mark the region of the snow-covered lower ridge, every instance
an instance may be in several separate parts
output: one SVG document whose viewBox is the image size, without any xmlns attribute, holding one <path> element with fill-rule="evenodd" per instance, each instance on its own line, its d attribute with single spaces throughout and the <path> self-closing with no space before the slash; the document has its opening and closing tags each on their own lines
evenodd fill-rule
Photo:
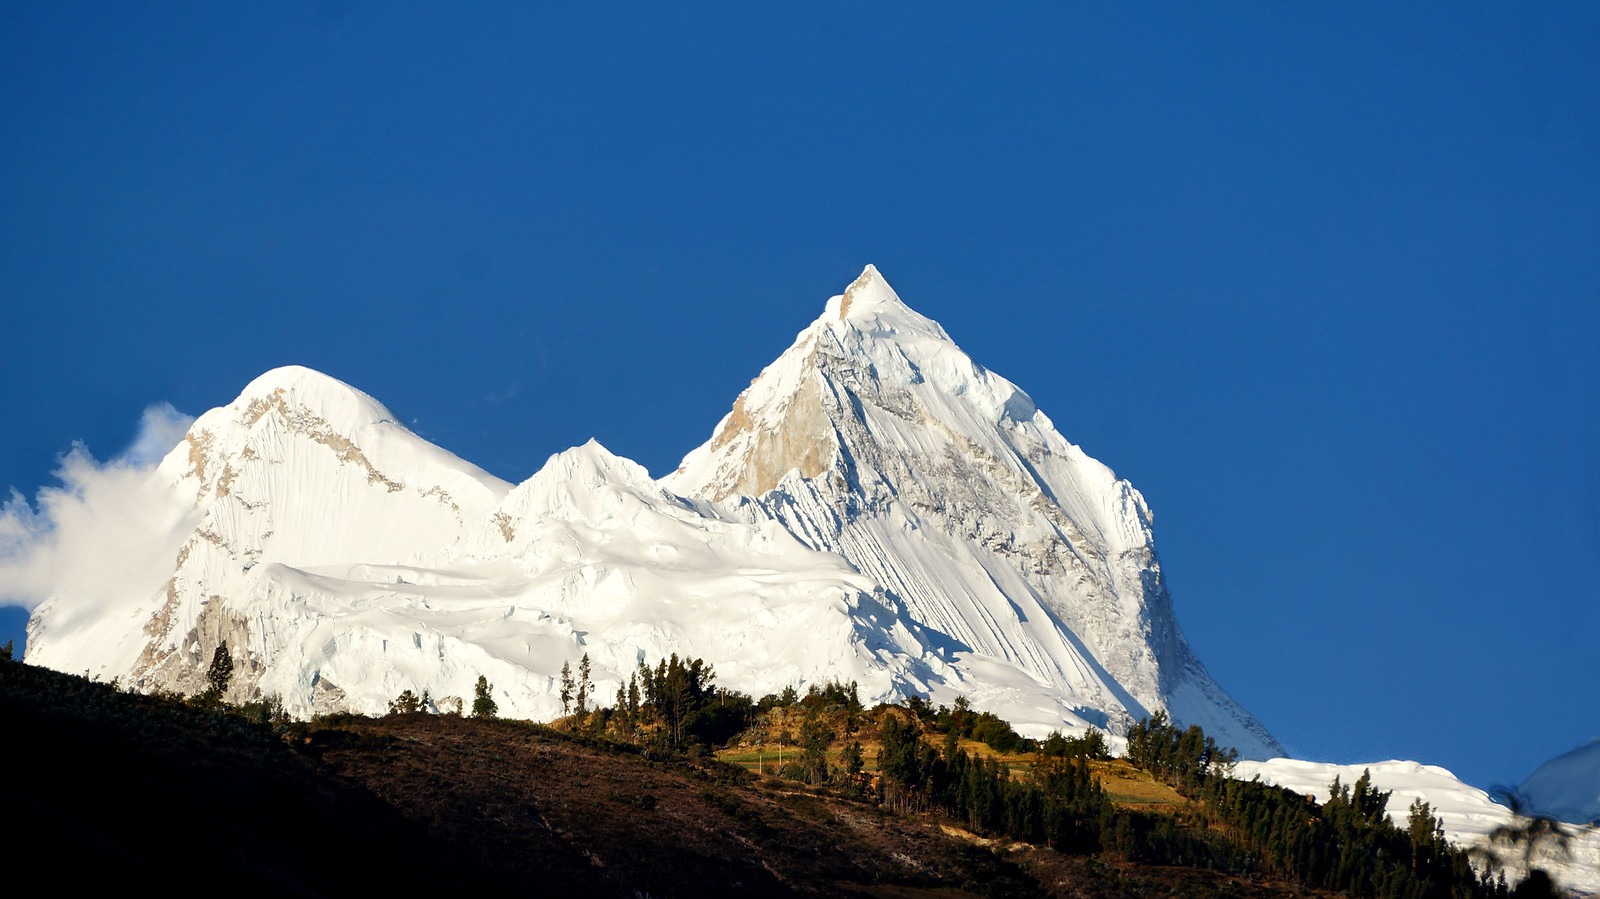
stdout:
<svg viewBox="0 0 1600 899">
<path fill-rule="evenodd" d="M 830 680 L 858 680 L 866 700 L 966 697 L 1032 735 L 1099 725 L 1113 732 L 1159 708 L 1258 758 L 1280 751 L 1275 741 L 1210 679 L 1179 631 L 1153 546 L 1149 512 L 1137 491 L 1063 438 L 1020 389 L 971 361 L 936 323 L 908 309 L 870 266 L 738 400 L 708 442 L 661 482 L 593 442 L 552 456 L 542 470 L 514 488 L 409 432 L 377 401 L 308 368 L 280 368 L 258 378 L 231 404 L 204 414 L 150 477 L 171 572 L 95 604 L 62 590 L 38 607 L 30 624 L 28 661 L 153 689 L 200 690 L 214 648 L 225 640 L 236 656 L 235 698 L 276 693 L 295 714 L 342 709 L 377 712 L 405 688 L 439 698 L 467 696 L 478 675 L 490 679 L 503 714 L 542 719 L 558 714 L 558 671 L 587 652 L 600 697 L 608 698 L 639 662 L 675 653 L 712 661 L 721 684 L 758 694 Z"/>
<path fill-rule="evenodd" d="M 1366 764 L 1337 764 L 1278 758 L 1262 761 L 1244 761 L 1237 764 L 1233 776 L 1245 780 L 1256 778 L 1326 802 L 1335 777 L 1347 788 L 1368 771 L 1374 788 L 1391 793 L 1386 809 L 1391 820 L 1404 829 L 1411 804 L 1418 799 L 1427 802 L 1451 842 L 1468 849 L 1490 846 L 1489 837 L 1496 829 L 1514 822 L 1513 811 L 1495 802 L 1486 792 L 1462 782 L 1446 769 L 1410 761 L 1391 760 Z M 1600 895 L 1600 831 L 1576 829 L 1564 856 L 1551 847 L 1541 851 L 1532 864 L 1546 870 L 1564 887 L 1581 895 Z M 1509 862 L 1515 861 L 1516 851 L 1502 848 L 1500 853 Z M 1508 877 L 1515 880 L 1521 876 L 1520 866 L 1513 865 Z"/>
<path fill-rule="evenodd" d="M 1210 678 L 1179 629 L 1154 548 L 1150 511 L 1136 489 L 1065 439 L 1022 389 L 971 360 L 938 324 L 908 308 L 870 265 L 739 398 L 708 440 L 662 482 L 674 491 L 713 502 L 746 521 L 778 521 L 814 549 L 839 554 L 904 603 L 911 617 L 948 637 L 958 660 L 1021 673 L 1019 691 L 1066 698 L 1077 724 L 1094 724 L 1120 734 L 1132 721 L 1162 708 L 1183 724 L 1196 723 L 1251 758 L 1281 753 L 1281 746 Z"/>
</svg>

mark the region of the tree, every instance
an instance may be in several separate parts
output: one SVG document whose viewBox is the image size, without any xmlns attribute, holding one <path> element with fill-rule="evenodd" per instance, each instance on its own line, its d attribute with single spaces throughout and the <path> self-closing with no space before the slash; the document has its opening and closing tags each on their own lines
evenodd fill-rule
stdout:
<svg viewBox="0 0 1600 899">
<path fill-rule="evenodd" d="M 7 661 L 13 660 L 14 652 L 14 640 L 7 640 L 3 647 L 0 647 L 0 660 Z"/>
<path fill-rule="evenodd" d="M 579 715 L 585 715 L 588 710 L 588 701 L 590 697 L 592 687 L 591 674 L 591 665 L 588 653 L 583 653 L 580 662 L 576 690 L 576 710 Z"/>
<path fill-rule="evenodd" d="M 560 673 L 560 688 L 559 697 L 563 711 L 563 716 L 571 715 L 571 703 L 575 691 L 571 670 L 570 663 L 564 661 Z"/>
<path fill-rule="evenodd" d="M 487 681 L 485 676 L 479 675 L 474 689 L 475 697 L 472 709 L 472 716 L 478 718 L 491 718 L 496 717 L 498 709 L 497 705 L 491 696 L 492 685 Z"/>
<path fill-rule="evenodd" d="M 950 719 L 956 731 L 962 736 L 969 736 L 971 725 L 969 718 L 971 710 L 970 700 L 964 695 L 955 697 L 950 715 Z"/>
<path fill-rule="evenodd" d="M 406 689 L 388 704 L 388 710 L 389 714 L 410 714 L 419 711 L 422 702 L 410 689 Z"/>
<path fill-rule="evenodd" d="M 858 740 L 852 740 L 844 749 L 841 758 L 841 763 L 845 773 L 853 780 L 857 778 L 863 773 L 864 761 L 861 744 Z"/>
<path fill-rule="evenodd" d="M 701 659 L 682 660 L 674 652 L 668 659 L 662 660 L 653 671 L 641 659 L 639 673 L 645 695 L 645 703 L 651 710 L 652 714 L 664 727 L 671 746 L 675 748 L 683 746 L 685 732 L 698 714 L 716 693 L 711 684 L 715 676 L 714 670 Z"/>
<path fill-rule="evenodd" d="M 1039 751 L 1046 756 L 1065 758 L 1082 758 L 1096 760 L 1105 760 L 1110 758 L 1110 751 L 1102 732 L 1090 726 L 1081 737 L 1065 737 L 1058 731 L 1052 731 L 1039 746 Z"/>
<path fill-rule="evenodd" d="M 1431 805 L 1418 797 L 1408 809 L 1407 828 L 1408 836 L 1412 845 L 1412 871 L 1418 871 L 1430 867 L 1436 858 L 1444 856 L 1447 845 L 1441 822 L 1433 816 Z"/>
<path fill-rule="evenodd" d="M 827 751 L 835 736 L 821 716 L 814 712 L 808 715 L 801 727 L 800 738 L 802 752 L 798 763 L 802 780 L 814 784 L 826 783 L 828 779 Z"/>
<path fill-rule="evenodd" d="M 1006 753 L 1015 752 L 1023 748 L 1024 744 L 1023 738 L 1017 734 L 1008 722 L 998 716 L 988 712 L 980 712 L 970 718 L 974 722 L 971 727 L 969 733 L 972 738 L 989 746 L 999 752 Z"/>
<path fill-rule="evenodd" d="M 209 687 L 203 696 L 211 702 L 220 702 L 225 695 L 230 683 L 234 668 L 234 664 L 225 640 L 215 650 L 206 676 Z"/>
</svg>

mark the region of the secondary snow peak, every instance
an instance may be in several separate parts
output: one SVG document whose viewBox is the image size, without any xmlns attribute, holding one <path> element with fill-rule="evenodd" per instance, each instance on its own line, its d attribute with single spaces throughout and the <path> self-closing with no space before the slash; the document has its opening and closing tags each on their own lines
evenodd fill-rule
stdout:
<svg viewBox="0 0 1600 899">
<path fill-rule="evenodd" d="M 518 521 L 546 518 L 565 518 L 575 514 L 585 514 L 603 490 L 628 491 L 652 497 L 660 492 L 646 470 L 636 462 L 614 455 L 592 438 L 584 444 L 552 455 L 540 470 L 512 490 L 500 506 L 500 512 Z"/>
<path fill-rule="evenodd" d="M 552 455 L 537 477 L 558 477 L 563 480 L 582 480 L 595 486 L 608 481 L 618 481 L 629 486 L 654 486 L 644 467 L 629 459 L 615 455 L 595 439 L 591 438 L 583 444 Z"/>
</svg>

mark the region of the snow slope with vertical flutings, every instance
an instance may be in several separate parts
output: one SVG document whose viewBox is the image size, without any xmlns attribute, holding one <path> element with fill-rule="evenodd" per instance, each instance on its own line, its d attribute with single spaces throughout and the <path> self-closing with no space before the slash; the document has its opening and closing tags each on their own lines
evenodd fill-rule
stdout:
<svg viewBox="0 0 1600 899">
<path fill-rule="evenodd" d="M 737 400 L 707 443 L 692 452 L 662 483 L 679 493 L 713 501 L 749 521 L 777 520 L 813 548 L 841 555 L 905 604 L 909 616 L 950 639 L 960 665 L 1014 673 L 970 688 L 975 702 L 1035 722 L 1023 709 L 1065 703 L 1067 725 L 1093 724 L 1119 733 L 1131 722 L 1161 708 L 1183 724 L 1197 724 L 1250 757 L 1282 752 L 1275 740 L 1210 678 L 1179 630 L 1154 547 L 1149 510 L 1138 491 L 1065 439 L 1022 389 L 971 360 L 936 323 L 909 309 L 870 265 Z"/>
</svg>

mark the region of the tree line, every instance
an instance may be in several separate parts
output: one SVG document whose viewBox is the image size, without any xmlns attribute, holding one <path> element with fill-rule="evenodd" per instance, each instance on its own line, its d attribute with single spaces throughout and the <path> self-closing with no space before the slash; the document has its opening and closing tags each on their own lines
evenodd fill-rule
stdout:
<svg viewBox="0 0 1600 899">
<path fill-rule="evenodd" d="M 1054 733 L 1040 742 L 1021 738 L 1003 718 L 973 709 L 964 697 L 938 708 L 919 698 L 865 712 L 855 683 L 812 685 L 803 694 L 791 687 L 759 699 L 717 685 L 711 664 L 673 654 L 652 666 L 641 661 L 609 706 L 595 703 L 588 656 L 562 670 L 560 695 L 569 730 L 661 751 L 702 752 L 724 745 L 746 731 L 765 713 L 782 707 L 802 714 L 794 755 L 782 766 L 779 775 L 811 784 L 829 785 L 898 813 L 937 815 L 982 836 L 1004 837 L 1077 855 L 1104 854 L 1138 863 L 1206 868 L 1233 875 L 1274 877 L 1349 895 L 1387 899 L 1491 899 L 1513 895 L 1504 882 L 1479 873 L 1467 852 L 1449 844 L 1427 803 L 1413 803 L 1404 829 L 1387 816 L 1388 794 L 1373 787 L 1367 773 L 1348 787 L 1335 780 L 1326 804 L 1279 787 L 1231 777 L 1238 751 L 1220 745 L 1197 725 L 1179 728 L 1161 711 L 1130 727 L 1125 759 L 1189 800 L 1186 806 L 1161 812 L 1115 805 L 1096 777 L 1094 765 L 1110 757 L 1103 734 L 1092 728 L 1077 738 Z M 865 718 L 874 721 L 881 738 L 876 781 L 867 775 L 859 731 Z M 1032 754 L 1030 769 L 1016 775 L 1004 761 L 967 751 L 962 739 L 983 743 L 1000 752 Z M 829 764 L 830 749 L 843 741 L 837 764 Z"/>
<path fill-rule="evenodd" d="M 880 802 L 901 813 L 939 813 L 976 833 L 1047 845 L 1066 854 L 1107 854 L 1142 863 L 1208 868 L 1230 874 L 1273 876 L 1350 895 L 1386 899 L 1483 899 L 1511 895 L 1503 879 L 1492 880 L 1475 869 L 1467 852 L 1449 844 L 1426 802 L 1413 803 L 1405 829 L 1392 824 L 1386 812 L 1389 794 L 1373 787 L 1367 773 L 1349 788 L 1334 780 L 1331 799 L 1324 805 L 1289 790 L 1229 777 L 1237 752 L 1219 746 L 1197 726 L 1179 729 L 1161 712 L 1130 729 L 1127 760 L 1172 786 L 1192 804 L 1170 815 L 1114 806 L 1092 773 L 1089 748 L 1052 734 L 1027 777 L 1015 777 L 999 760 L 974 757 L 958 744 L 956 730 L 945 731 L 941 751 L 929 743 L 916 716 L 886 715 L 882 729 Z"/>
</svg>

